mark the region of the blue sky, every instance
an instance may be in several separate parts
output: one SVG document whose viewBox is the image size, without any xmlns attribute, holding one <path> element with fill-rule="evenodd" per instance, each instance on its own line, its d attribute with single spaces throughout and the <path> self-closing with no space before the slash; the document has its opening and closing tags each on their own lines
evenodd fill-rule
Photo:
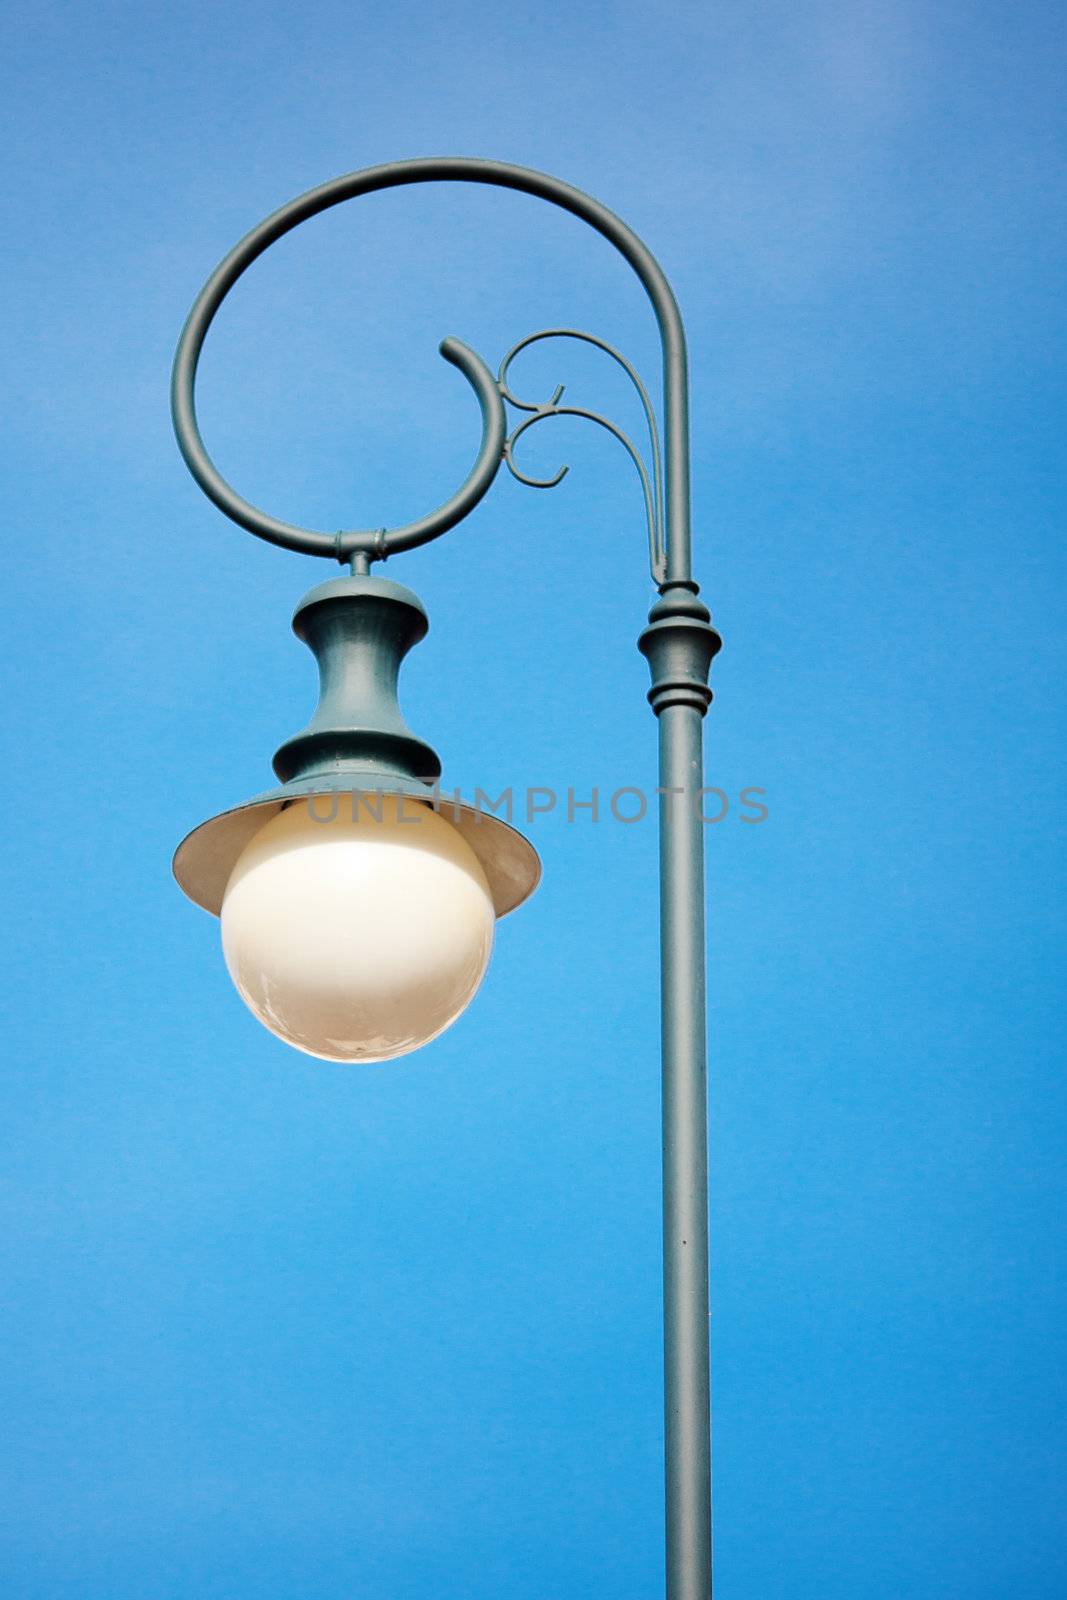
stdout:
<svg viewBox="0 0 1067 1600">
<path fill-rule="evenodd" d="M 3 854 L 8 1066 L 3 1078 L 0 1588 L 16 1600 L 579 1600 L 644 1600 L 662 1587 L 655 827 L 538 821 L 546 878 L 534 902 L 502 926 L 488 982 L 462 1022 L 423 1053 L 387 1069 L 327 1069 L 289 1051 L 257 1027 L 230 989 L 213 924 L 170 883 L 172 846 L 195 822 L 266 785 L 273 748 L 305 722 L 314 697 L 312 661 L 287 631 L 292 604 L 329 569 L 260 545 L 224 522 L 188 479 L 171 438 L 166 393 L 174 341 L 200 282 L 243 231 L 295 193 L 348 169 L 419 154 L 487 155 L 552 170 L 609 203 L 649 241 L 675 285 L 691 335 L 696 570 L 725 639 L 708 726 L 708 782 L 767 789 L 768 821 L 709 828 L 716 1558 L 721 1600 L 1052 1600 L 1065 1592 L 1064 1088 L 1061 1042 L 1063 24 L 1051 6 L 893 4 L 348 7 L 279 5 L 11 6 L 6 51 L 5 459 L 8 845 Z M 655 333 L 638 285 L 601 240 L 531 199 L 446 187 L 369 198 L 306 226 L 248 273 L 214 329 L 203 367 L 203 427 L 221 466 L 250 498 L 309 525 L 398 523 L 434 505 L 464 474 L 478 438 L 474 404 L 435 346 L 451 332 L 490 361 L 542 325 L 589 327 L 656 376 Z M 407 664 L 404 706 L 460 785 L 653 785 L 656 734 L 635 643 L 650 597 L 636 484 L 611 439 L 562 421 L 523 441 L 530 470 L 573 469 L 551 496 L 502 479 L 463 529 L 388 568 L 427 603 L 432 631 Z M 531 352 L 515 375 L 534 396 L 555 386 L 633 426 L 632 398 L 599 359 L 559 346 Z"/>
</svg>

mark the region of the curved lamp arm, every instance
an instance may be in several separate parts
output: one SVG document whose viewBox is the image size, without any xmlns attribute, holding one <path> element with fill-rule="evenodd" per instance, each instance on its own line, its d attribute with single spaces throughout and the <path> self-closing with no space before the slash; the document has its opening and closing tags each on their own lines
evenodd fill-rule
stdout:
<svg viewBox="0 0 1067 1600">
<path fill-rule="evenodd" d="M 354 531 L 335 534 L 307 530 L 269 516 L 238 495 L 215 468 L 200 434 L 195 407 L 195 378 L 204 339 L 225 296 L 249 266 L 272 244 L 308 218 L 359 195 L 422 182 L 463 181 L 513 189 L 542 198 L 581 218 L 613 244 L 633 268 L 645 288 L 656 315 L 662 342 L 665 451 L 665 562 L 660 580 L 666 584 L 690 582 L 688 395 L 686 340 L 678 306 L 662 268 L 640 238 L 615 214 L 582 191 L 550 175 L 510 164 L 470 158 L 427 158 L 376 166 L 345 175 L 311 190 L 274 212 L 241 240 L 215 270 L 195 302 L 180 338 L 172 378 L 172 409 L 179 445 L 190 472 L 208 497 L 236 523 L 269 542 L 301 552 L 346 559 L 362 551 L 371 560 L 425 543 L 456 525 L 486 493 L 503 458 L 506 428 L 502 399 L 494 379 L 481 359 L 458 340 L 445 339 L 440 352 L 472 383 L 482 410 L 483 438 L 475 464 L 462 487 L 435 512 L 400 529 Z"/>
</svg>

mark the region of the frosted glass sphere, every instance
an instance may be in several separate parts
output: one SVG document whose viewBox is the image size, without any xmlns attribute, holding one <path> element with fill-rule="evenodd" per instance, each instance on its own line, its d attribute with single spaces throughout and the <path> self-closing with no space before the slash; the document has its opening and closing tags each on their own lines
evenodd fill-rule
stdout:
<svg viewBox="0 0 1067 1600">
<path fill-rule="evenodd" d="M 310 1055 L 333 1061 L 380 1062 L 409 1052 L 435 1038 L 462 1013 L 482 981 L 492 949 L 496 918 L 485 875 L 476 856 L 456 828 L 425 804 L 383 796 L 343 794 L 292 803 L 263 826 L 246 845 L 230 876 L 221 911 L 222 944 L 229 973 L 249 1009 L 278 1037 Z"/>
</svg>

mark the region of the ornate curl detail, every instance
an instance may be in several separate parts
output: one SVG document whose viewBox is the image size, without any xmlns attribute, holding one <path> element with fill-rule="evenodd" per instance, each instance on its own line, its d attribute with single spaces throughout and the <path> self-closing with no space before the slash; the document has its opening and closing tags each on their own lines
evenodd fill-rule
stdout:
<svg viewBox="0 0 1067 1600">
<path fill-rule="evenodd" d="M 546 415 L 578 415 L 597 422 L 621 441 L 640 474 L 648 518 L 653 575 L 658 583 L 690 585 L 688 426 L 688 387 L 685 337 L 678 306 L 661 267 L 643 242 L 619 217 L 584 192 L 549 175 L 510 164 L 477 159 L 441 157 L 391 163 L 347 174 L 301 195 L 267 217 L 229 252 L 203 287 L 189 315 L 177 349 L 172 380 L 172 413 L 179 446 L 194 480 L 224 514 L 259 538 L 292 550 L 365 565 L 434 539 L 461 521 L 485 495 L 504 460 L 520 481 L 548 487 L 517 470 L 512 453 L 521 434 Z M 569 330 L 550 330 L 527 337 L 506 356 L 498 384 L 481 358 L 455 338 L 444 340 L 440 353 L 463 374 L 474 390 L 482 411 L 482 444 L 463 485 L 431 514 L 399 528 L 319 532 L 281 521 L 246 501 L 217 471 L 200 434 L 195 405 L 195 380 L 204 339 L 224 299 L 240 277 L 268 247 L 304 221 L 346 200 L 382 190 L 436 181 L 459 181 L 507 188 L 541 198 L 584 221 L 617 249 L 639 277 L 655 312 L 663 349 L 664 457 L 661 464 L 658 430 L 642 383 L 621 355 L 598 338 Z M 545 406 L 517 401 L 506 388 L 509 361 L 535 339 L 561 335 L 579 338 L 604 350 L 626 370 L 641 399 L 652 438 L 652 476 L 633 443 L 610 420 L 583 408 L 560 406 L 562 387 Z M 504 399 L 533 414 L 508 436 Z"/>
<path fill-rule="evenodd" d="M 527 336 L 512 347 L 501 363 L 497 380 L 499 391 L 505 401 L 520 410 L 533 413 L 516 426 L 504 442 L 502 456 L 512 475 L 526 486 L 545 489 L 556 487 L 570 470 L 565 464 L 549 479 L 537 479 L 523 472 L 514 460 L 514 449 L 520 438 L 538 423 L 551 417 L 572 416 L 592 421 L 613 435 L 628 453 L 639 475 L 645 506 L 652 578 L 659 585 L 666 579 L 666 552 L 663 521 L 663 478 L 658 423 L 646 388 L 635 369 L 618 350 L 599 337 L 586 332 L 567 328 L 541 330 Z M 559 404 L 566 388 L 558 384 L 549 402 L 533 403 L 520 400 L 510 388 L 508 378 L 511 362 L 524 350 L 535 343 L 549 338 L 570 338 L 587 343 L 606 353 L 623 369 L 638 395 L 648 430 L 652 467 L 651 479 L 645 460 L 634 442 L 610 419 L 585 407 Z"/>
</svg>

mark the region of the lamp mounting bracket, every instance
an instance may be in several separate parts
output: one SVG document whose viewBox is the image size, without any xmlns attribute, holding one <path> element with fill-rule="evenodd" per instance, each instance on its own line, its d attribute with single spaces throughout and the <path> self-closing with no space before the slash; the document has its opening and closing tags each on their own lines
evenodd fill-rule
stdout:
<svg viewBox="0 0 1067 1600">
<path fill-rule="evenodd" d="M 196 482 L 222 512 L 257 537 L 284 548 L 350 563 L 354 573 L 367 573 L 371 563 L 435 539 L 462 521 L 485 495 L 504 462 L 519 481 L 534 487 L 551 488 L 562 480 L 566 466 L 549 479 L 532 478 L 516 464 L 515 447 L 530 427 L 549 416 L 577 416 L 593 421 L 619 439 L 638 471 L 645 507 L 652 578 L 658 586 L 689 581 L 687 370 L 684 334 L 677 304 L 661 268 L 641 240 L 613 213 L 581 191 L 549 175 L 504 163 L 464 158 L 429 158 L 383 165 L 340 177 L 300 196 L 268 217 L 234 247 L 205 284 L 187 319 L 176 354 L 172 383 L 172 410 L 179 447 Z M 568 328 L 545 329 L 525 337 L 506 354 L 496 378 L 479 355 L 459 339 L 448 337 L 440 345 L 440 354 L 463 375 L 473 389 L 482 414 L 482 437 L 473 465 L 461 486 L 430 514 L 400 527 L 317 531 L 287 523 L 259 509 L 236 492 L 213 465 L 200 433 L 195 404 L 195 381 L 204 339 L 225 297 L 244 272 L 269 246 L 308 218 L 360 194 L 427 181 L 464 181 L 510 188 L 548 200 L 584 220 L 614 244 L 638 274 L 655 309 L 663 347 L 664 428 L 662 434 L 646 388 L 629 362 L 613 347 L 595 335 Z M 650 441 L 650 460 L 612 420 L 585 407 L 560 404 L 564 390 L 559 385 L 548 402 L 532 403 L 519 399 L 509 387 L 510 363 L 531 344 L 549 338 L 575 338 L 603 351 L 626 371 L 641 402 Z M 506 404 L 528 414 L 509 431 Z"/>
</svg>

